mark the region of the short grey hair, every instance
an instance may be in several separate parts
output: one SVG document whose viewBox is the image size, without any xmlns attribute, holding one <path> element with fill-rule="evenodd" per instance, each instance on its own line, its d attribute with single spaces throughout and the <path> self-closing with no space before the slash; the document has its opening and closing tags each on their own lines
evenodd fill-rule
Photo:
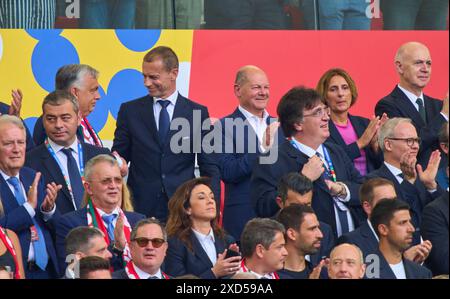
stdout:
<svg viewBox="0 0 450 299">
<path fill-rule="evenodd" d="M 74 86 L 78 88 L 83 88 L 83 82 L 85 75 L 90 75 L 97 80 L 99 72 L 95 69 L 88 65 L 82 64 L 69 64 L 61 67 L 57 72 L 55 79 L 55 85 L 56 89 L 63 90 L 68 90 Z"/>
<path fill-rule="evenodd" d="M 26 137 L 26 130 L 22 120 L 18 117 L 13 115 L 3 114 L 4 115 L 0 115 L 0 127 L 4 126 L 2 125 L 10 124 L 15 126 L 23 131 Z"/>
<path fill-rule="evenodd" d="M 241 236 L 241 242 L 240 247 L 243 258 L 248 258 L 252 256 L 255 250 L 257 245 L 260 244 L 264 246 L 267 250 L 273 242 L 277 233 L 281 232 L 284 236 L 285 230 L 284 226 L 280 223 L 272 219 L 266 218 L 256 218 L 249 221 L 245 226 Z"/>
<path fill-rule="evenodd" d="M 360 248 L 354 244 L 347 243 L 343 243 L 334 247 L 332 251 L 330 253 L 330 260 L 331 258 L 333 253 L 340 247 L 345 245 L 346 246 L 350 246 L 354 248 L 358 253 L 358 259 L 362 265 L 363 263 L 364 265 L 364 256 Z"/>
<path fill-rule="evenodd" d="M 161 229 L 163 236 L 163 238 L 166 242 L 167 240 L 167 233 L 165 228 L 163 224 L 157 219 L 153 217 L 150 218 L 144 219 L 143 219 L 138 222 L 134 227 L 131 232 L 130 236 L 130 240 L 134 240 L 136 237 L 138 229 L 146 225 L 154 224 L 159 226 Z"/>
<path fill-rule="evenodd" d="M 93 170 L 96 165 L 103 162 L 108 163 L 112 166 L 116 166 L 119 167 L 118 163 L 116 159 L 110 155 L 105 154 L 101 154 L 101 155 L 96 156 L 88 161 L 86 164 L 85 169 L 85 177 L 86 181 L 90 181 L 91 179 Z"/>
<path fill-rule="evenodd" d="M 412 126 L 412 122 L 411 119 L 407 118 L 401 118 L 397 117 L 395 118 L 389 119 L 386 123 L 382 125 L 379 131 L 378 136 L 378 144 L 383 153 L 385 150 L 384 142 L 386 138 L 390 138 L 394 137 L 394 132 L 396 127 L 401 123 L 410 123 Z"/>
</svg>

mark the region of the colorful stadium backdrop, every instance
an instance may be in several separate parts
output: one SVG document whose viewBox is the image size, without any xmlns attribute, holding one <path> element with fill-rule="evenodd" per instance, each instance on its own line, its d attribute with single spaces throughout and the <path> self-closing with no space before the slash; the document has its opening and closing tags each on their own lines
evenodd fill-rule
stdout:
<svg viewBox="0 0 450 299">
<path fill-rule="evenodd" d="M 271 85 L 271 100 L 268 111 L 275 115 L 276 106 L 281 96 L 294 85 L 315 86 L 322 73 L 329 68 L 338 67 L 346 69 L 356 81 L 360 96 L 352 111 L 355 115 L 371 116 L 377 100 L 391 91 L 397 81 L 393 60 L 396 49 L 404 42 L 416 40 L 429 46 L 433 61 L 433 76 L 425 93 L 441 99 L 448 90 L 449 70 L 449 37 L 447 31 L 436 32 L 336 31 L 230 31 L 154 30 L 0 30 L 0 99 L 9 104 L 11 88 L 21 88 L 24 94 L 22 115 L 31 129 L 41 112 L 40 104 L 45 95 L 54 89 L 54 76 L 60 66 L 70 63 L 80 63 L 89 64 L 100 71 L 101 98 L 89 119 L 103 140 L 112 141 L 115 128 L 115 121 L 121 103 L 142 96 L 147 92 L 142 83 L 141 64 L 144 54 L 154 46 L 163 45 L 172 47 L 178 55 L 181 63 L 178 87 L 182 94 L 209 107 L 211 116 L 219 118 L 231 112 L 237 106 L 233 93 L 233 81 L 237 69 L 246 64 L 258 65 L 267 72 Z"/>
</svg>

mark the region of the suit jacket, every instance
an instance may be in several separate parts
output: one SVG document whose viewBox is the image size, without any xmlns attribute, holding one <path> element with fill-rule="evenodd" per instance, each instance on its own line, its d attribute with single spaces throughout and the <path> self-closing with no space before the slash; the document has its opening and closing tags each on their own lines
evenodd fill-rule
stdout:
<svg viewBox="0 0 450 299">
<path fill-rule="evenodd" d="M 408 279 L 431 279 L 432 275 L 431 271 L 425 267 L 404 258 L 402 259 L 405 271 L 406 277 Z M 377 250 L 376 254 L 378 255 L 380 263 L 380 279 L 397 279 L 394 273 L 390 267 L 387 261 L 384 257 L 381 251 Z"/>
<path fill-rule="evenodd" d="M 45 139 L 47 138 L 47 134 L 46 133 L 43 125 L 42 116 L 40 116 L 37 120 L 35 124 L 33 132 L 33 137 L 34 143 L 37 147 L 38 146 L 44 143 Z M 82 126 L 81 125 L 78 127 L 77 134 L 77 138 L 83 143 L 85 142 L 84 139 Z M 91 135 L 94 133 L 90 131 Z"/>
<path fill-rule="evenodd" d="M 398 197 L 409 204 L 411 209 L 411 215 L 412 221 L 416 230 L 414 234 L 414 239 L 413 244 L 420 244 L 420 227 L 422 211 L 426 204 L 427 204 L 441 195 L 443 191 L 438 186 L 438 190 L 432 194 L 429 193 L 419 179 L 417 178 L 414 184 L 414 186 L 404 179 L 401 185 L 383 162 L 383 165 L 378 169 L 367 175 L 367 178 L 372 178 L 379 177 L 387 179 L 393 182 L 395 187 L 396 193 Z"/>
<path fill-rule="evenodd" d="M 30 229 L 34 224 L 32 219 L 23 205 L 19 206 L 14 195 L 11 191 L 7 183 L 0 174 L 0 199 L 2 202 L 4 210 L 4 216 L 0 217 L 0 226 L 12 230 L 18 235 L 22 251 L 22 256 L 23 264 L 26 265 L 28 260 L 28 255 L 31 242 L 31 234 Z M 53 277 L 59 277 L 59 272 L 58 263 L 52 237 L 50 232 L 52 221 L 56 221 L 59 217 L 59 212 L 56 210 L 51 220 L 44 222 L 40 208 L 45 197 L 45 191 L 44 178 L 41 177 L 38 187 L 38 200 L 34 218 L 41 229 L 45 240 L 47 252 L 49 256 L 49 263 L 46 270 Z M 20 171 L 20 178 L 25 190 L 28 190 L 34 180 L 36 172 L 30 168 L 24 167 Z"/>
<path fill-rule="evenodd" d="M 392 92 L 377 103 L 375 109 L 375 114 L 380 117 L 383 113 L 387 114 L 389 118 L 398 117 L 403 117 L 411 119 L 416 129 L 419 136 L 422 140 L 421 151 L 419 152 L 418 159 L 419 163 L 423 166 L 427 166 L 429 157 L 432 151 L 439 148 L 438 133 L 443 125 L 446 121 L 444 117 L 440 114 L 442 107 L 442 101 L 424 95 L 424 103 L 427 119 L 427 123 L 425 124 L 417 110 L 405 94 L 396 86 Z"/>
<path fill-rule="evenodd" d="M 421 230 L 423 236 L 425 240 L 430 240 L 433 246 L 433 247 L 428 258 L 425 262 L 427 266 L 434 273 L 432 275 L 449 274 L 449 195 L 446 191 L 442 196 L 437 199 L 426 206 L 423 211 Z"/>
<path fill-rule="evenodd" d="M 212 178 L 213 189 L 219 208 L 220 190 L 220 174 L 217 162 L 212 154 L 201 153 L 197 154 L 193 151 L 198 151 L 201 140 L 210 130 L 201 130 L 201 125 L 209 116 L 207 108 L 179 95 L 176 104 L 173 115 L 172 126 L 176 118 L 185 121 L 181 130 L 170 130 L 164 144 L 160 144 L 157 128 L 153 111 L 153 97 L 147 96 L 122 104 L 118 113 L 117 124 L 112 151 L 117 151 L 126 161 L 131 162 L 129 173 L 128 184 L 134 195 L 135 210 L 148 216 L 153 216 L 165 222 L 167 215 L 167 201 L 174 193 L 178 186 L 194 177 L 196 155 L 201 175 Z M 173 137 L 172 145 L 182 143 L 188 145 L 189 153 L 176 153 L 171 150 L 170 141 Z M 186 128 L 189 123 L 190 128 Z"/>
<path fill-rule="evenodd" d="M 301 172 L 303 165 L 308 162 L 308 157 L 303 153 L 292 146 L 289 141 L 285 141 L 280 146 L 278 150 L 278 160 L 272 164 L 257 164 L 253 172 L 251 180 L 251 199 L 257 214 L 260 217 L 269 217 L 275 214 L 278 209 L 276 202 L 278 181 L 283 175 L 292 172 Z M 362 209 L 359 200 L 358 191 L 363 178 L 354 167 L 352 162 L 347 156 L 342 148 L 332 143 L 324 143 L 328 150 L 336 172 L 337 180 L 346 184 L 350 192 L 351 198 L 349 202 L 345 203 L 351 211 L 356 227 L 360 219 L 358 215 L 362 213 Z M 336 237 L 337 234 L 336 222 L 334 208 L 334 201 L 324 180 L 321 176 L 320 178 L 313 182 L 313 195 L 312 206 L 319 220 L 323 221 L 331 226 Z"/>
<path fill-rule="evenodd" d="M 26 132 L 26 150 L 27 152 L 34 148 L 35 146 L 33 139 L 29 130 L 25 123 L 24 124 Z M 9 113 L 9 108 L 10 106 L 1 102 L 0 103 L 0 115 Z"/>
<path fill-rule="evenodd" d="M 368 255 L 376 253 L 378 250 L 379 243 L 373 232 L 370 227 L 367 221 L 361 223 L 360 227 L 351 232 L 342 235 L 338 238 L 337 243 L 339 244 L 348 243 L 353 244 L 359 247 L 362 252 L 365 259 Z"/>
<path fill-rule="evenodd" d="M 347 145 L 333 122 L 330 118 L 329 123 L 330 136 L 327 140 L 328 142 L 332 142 L 341 146 L 342 146 L 348 156 L 352 161 L 357 158 L 361 156 L 360 150 L 356 142 Z M 368 173 L 380 167 L 383 160 L 383 157 L 381 153 L 375 153 L 369 145 L 364 150 L 366 157 L 366 161 L 367 173 Z M 369 124 L 370 120 L 366 118 L 358 116 L 354 116 L 349 114 L 349 119 L 355 131 L 355 132 L 359 139 L 363 134 Z"/>
<path fill-rule="evenodd" d="M 65 261 L 66 257 L 65 248 L 65 239 L 68 233 L 74 228 L 88 225 L 87 218 L 87 208 L 85 207 L 79 210 L 71 212 L 61 216 L 55 224 L 56 234 L 56 249 L 59 261 L 61 272 L 68 266 Z M 133 228 L 136 223 L 141 220 L 145 218 L 145 216 L 141 214 L 133 212 L 124 212 L 131 227 Z M 123 268 L 123 261 L 121 257 L 112 252 L 112 248 L 109 248 L 113 255 L 111 262 L 112 267 L 116 270 Z"/>
<path fill-rule="evenodd" d="M 192 243 L 193 251 L 190 251 L 186 245 L 178 237 L 169 237 L 167 254 L 165 259 L 164 268 L 165 272 L 175 277 L 188 274 L 192 274 L 204 279 L 216 279 L 216 278 L 211 269 L 213 265 L 207 254 L 194 234 L 192 232 L 190 239 Z M 231 236 L 227 235 L 222 239 L 215 235 L 215 246 L 217 254 L 222 253 L 232 244 L 236 242 Z"/>
<path fill-rule="evenodd" d="M 58 194 L 56 202 L 57 209 L 63 214 L 74 211 L 74 207 L 72 202 L 72 198 L 68 189 L 61 170 L 58 164 L 49 152 L 45 144 L 41 144 L 32 151 L 27 153 L 26 160 L 26 166 L 42 173 L 45 178 L 45 184 L 53 182 L 62 185 L 62 188 Z M 92 158 L 101 154 L 110 154 L 110 151 L 106 148 L 101 148 L 85 143 L 81 143 L 83 151 L 84 166 Z"/>
<path fill-rule="evenodd" d="M 246 223 L 251 219 L 257 217 L 250 201 L 250 179 L 254 167 L 260 154 L 256 132 L 253 129 L 249 123 L 244 130 L 237 130 L 236 127 L 228 128 L 226 123 L 230 121 L 241 121 L 245 122 L 246 118 L 238 108 L 233 113 L 220 120 L 222 135 L 222 153 L 218 155 L 221 176 L 222 180 L 225 184 L 225 196 L 223 218 L 223 225 L 226 231 L 232 235 L 235 239 L 239 240 L 242 231 Z M 278 130 L 278 144 L 282 143 L 285 138 L 281 130 Z M 270 117 L 267 119 L 269 123 Z"/>
</svg>

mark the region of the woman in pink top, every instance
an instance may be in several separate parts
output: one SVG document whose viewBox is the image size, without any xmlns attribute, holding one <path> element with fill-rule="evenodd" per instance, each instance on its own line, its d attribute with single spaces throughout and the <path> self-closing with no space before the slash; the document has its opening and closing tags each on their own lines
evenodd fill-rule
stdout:
<svg viewBox="0 0 450 299">
<path fill-rule="evenodd" d="M 320 79 L 316 88 L 324 103 L 329 106 L 331 114 L 329 124 L 330 136 L 327 141 L 343 146 L 347 154 L 354 163 L 355 168 L 364 176 L 368 173 L 378 168 L 382 161 L 382 156 L 379 150 L 377 140 L 377 135 L 378 129 L 385 120 L 387 120 L 387 116 L 383 115 L 382 120 L 378 117 L 374 117 L 370 120 L 363 117 L 350 115 L 349 110 L 357 100 L 358 94 L 356 86 L 353 80 L 347 72 L 341 69 L 331 69 L 324 73 Z"/>
</svg>

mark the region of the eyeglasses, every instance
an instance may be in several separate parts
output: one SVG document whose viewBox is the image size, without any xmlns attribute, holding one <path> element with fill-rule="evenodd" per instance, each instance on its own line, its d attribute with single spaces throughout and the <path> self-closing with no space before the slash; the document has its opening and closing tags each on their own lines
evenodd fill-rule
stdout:
<svg viewBox="0 0 450 299">
<path fill-rule="evenodd" d="M 392 138 L 388 137 L 387 139 L 394 140 L 406 141 L 406 144 L 410 147 L 412 147 L 416 142 L 420 147 L 421 141 L 421 139 L 419 138 Z"/>
<path fill-rule="evenodd" d="M 90 180 L 93 182 L 98 182 L 103 185 L 106 186 L 110 186 L 113 182 L 117 185 L 122 185 L 123 181 L 124 180 L 120 177 L 112 177 L 114 178 L 109 177 L 111 178 L 106 178 L 99 180 Z"/>
<path fill-rule="evenodd" d="M 151 242 L 153 247 L 155 248 L 159 248 L 160 247 L 166 242 L 164 239 L 158 238 L 149 239 L 144 237 L 139 237 L 132 240 L 130 241 L 135 241 L 139 247 L 143 247 L 142 248 L 147 246 L 149 242 Z"/>
<path fill-rule="evenodd" d="M 320 108 L 316 110 L 312 113 L 311 114 L 303 115 L 303 117 L 315 117 L 322 118 L 325 114 L 329 116 L 330 114 L 330 108 L 328 107 L 323 107 L 325 108 Z"/>
</svg>

